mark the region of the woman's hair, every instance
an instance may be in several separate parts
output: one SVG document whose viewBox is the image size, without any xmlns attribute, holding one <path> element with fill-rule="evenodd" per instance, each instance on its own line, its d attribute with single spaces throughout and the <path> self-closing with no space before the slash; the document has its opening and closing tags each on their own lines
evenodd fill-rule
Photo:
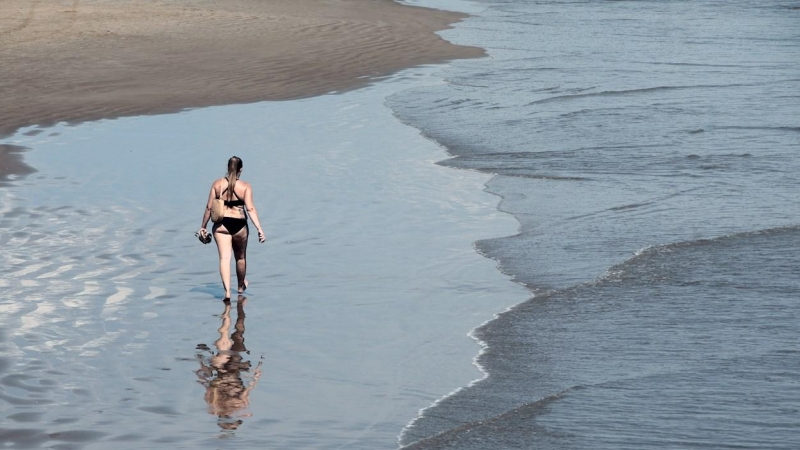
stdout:
<svg viewBox="0 0 800 450">
<path fill-rule="evenodd" d="M 228 199 L 229 201 L 233 199 L 234 188 L 236 183 L 238 173 L 242 170 L 243 165 L 242 160 L 236 156 L 232 156 L 228 161 L 227 171 L 228 189 Z"/>
</svg>

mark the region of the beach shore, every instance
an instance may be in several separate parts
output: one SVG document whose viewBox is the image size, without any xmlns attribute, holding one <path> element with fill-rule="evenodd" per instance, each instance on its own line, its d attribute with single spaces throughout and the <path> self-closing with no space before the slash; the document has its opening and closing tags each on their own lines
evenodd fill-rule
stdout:
<svg viewBox="0 0 800 450">
<path fill-rule="evenodd" d="M 436 10 L 424 10 L 387 0 L 230 0 L 222 3 L 211 0 L 74 0 L 66 1 L 5 0 L 0 11 L 0 92 L 6 106 L 0 110 L 0 137 L 9 135 L 21 128 L 37 125 L 44 127 L 61 122 L 73 123 L 126 116 L 168 113 L 195 107 L 308 97 L 362 86 L 376 78 L 407 67 L 484 55 L 482 49 L 452 45 L 434 33 L 463 18 L 461 14 Z M 0 178 L 19 172 L 18 155 L 0 151 Z"/>
</svg>

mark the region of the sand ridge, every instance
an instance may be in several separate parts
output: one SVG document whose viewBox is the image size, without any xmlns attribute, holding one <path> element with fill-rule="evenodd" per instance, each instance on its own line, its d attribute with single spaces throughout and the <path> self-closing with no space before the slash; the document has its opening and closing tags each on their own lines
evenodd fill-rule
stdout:
<svg viewBox="0 0 800 450">
<path fill-rule="evenodd" d="M 0 15 L 0 94 L 5 108 L 0 108 L 0 136 L 11 134 L 22 127 L 146 114 L 175 112 L 187 108 L 268 100 L 292 99 L 351 89 L 366 84 L 372 78 L 412 66 L 484 55 L 481 49 L 452 45 L 434 33 L 465 17 L 461 14 L 402 5 L 389 0 L 233 0 L 222 2 L 209 0 L 4 0 Z"/>
</svg>

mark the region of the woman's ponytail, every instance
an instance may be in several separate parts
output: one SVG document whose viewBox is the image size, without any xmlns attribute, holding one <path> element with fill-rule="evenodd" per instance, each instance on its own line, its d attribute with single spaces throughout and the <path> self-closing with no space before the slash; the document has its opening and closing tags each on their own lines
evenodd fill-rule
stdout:
<svg viewBox="0 0 800 450">
<path fill-rule="evenodd" d="M 228 162 L 227 174 L 228 186 L 228 200 L 230 201 L 233 199 L 234 189 L 238 175 L 241 170 L 243 166 L 242 161 L 238 156 L 232 156 Z"/>
</svg>

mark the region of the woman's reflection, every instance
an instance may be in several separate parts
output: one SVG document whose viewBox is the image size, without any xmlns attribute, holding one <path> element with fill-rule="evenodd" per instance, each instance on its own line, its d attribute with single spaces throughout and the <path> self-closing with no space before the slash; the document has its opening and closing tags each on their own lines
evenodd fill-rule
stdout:
<svg viewBox="0 0 800 450">
<path fill-rule="evenodd" d="M 196 372 L 202 384 L 206 387 L 205 399 L 208 405 L 209 413 L 218 416 L 218 425 L 224 430 L 236 430 L 242 423 L 241 418 L 251 416 L 246 410 L 249 405 L 249 393 L 256 385 L 261 374 L 261 360 L 250 375 L 251 362 L 243 359 L 242 353 L 249 354 L 244 344 L 245 318 L 244 305 L 247 299 L 240 295 L 237 304 L 237 318 L 234 331 L 229 337 L 231 322 L 230 312 L 232 307 L 230 301 L 224 301 L 224 310 L 221 316 L 222 322 L 219 330 L 219 339 L 215 341 L 216 354 L 204 344 L 197 345 L 197 349 L 206 351 L 196 354 L 201 366 Z M 242 377 L 244 372 L 251 376 L 247 386 Z"/>
</svg>

